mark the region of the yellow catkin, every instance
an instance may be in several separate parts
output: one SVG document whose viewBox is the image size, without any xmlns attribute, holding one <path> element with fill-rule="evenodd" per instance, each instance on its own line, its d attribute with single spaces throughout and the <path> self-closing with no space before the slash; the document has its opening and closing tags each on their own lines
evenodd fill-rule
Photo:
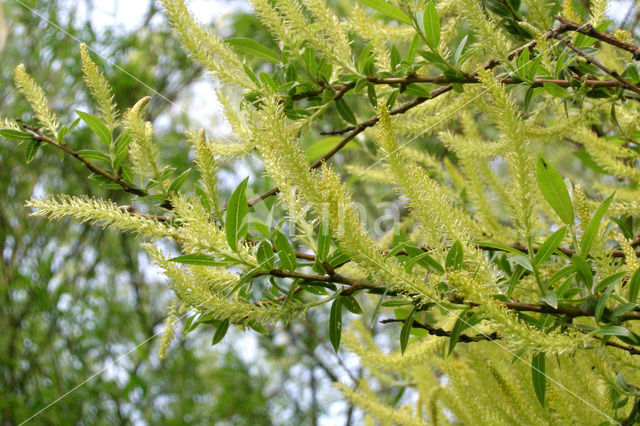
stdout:
<svg viewBox="0 0 640 426">
<path fill-rule="evenodd" d="M 160 360 L 164 360 L 168 349 L 175 335 L 175 325 L 177 321 L 178 317 L 178 307 L 180 303 L 179 299 L 174 299 L 170 304 L 168 310 L 168 315 L 165 321 L 164 330 L 162 335 L 158 357 Z"/>
</svg>

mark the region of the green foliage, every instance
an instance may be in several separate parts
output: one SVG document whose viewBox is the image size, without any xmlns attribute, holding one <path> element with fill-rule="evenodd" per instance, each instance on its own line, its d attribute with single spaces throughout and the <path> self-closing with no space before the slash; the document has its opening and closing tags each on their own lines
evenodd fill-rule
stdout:
<svg viewBox="0 0 640 426">
<path fill-rule="evenodd" d="M 96 198 L 61 196 L 27 201 L 35 215 L 57 220 L 65 218 L 138 234 L 147 253 L 164 272 L 183 309 L 216 328 L 213 343 L 220 341 L 231 324 L 267 333 L 282 324 L 306 322 L 303 315 L 318 311 L 328 325 L 328 339 L 336 354 L 342 342 L 359 356 L 367 372 L 354 389 L 341 385 L 347 399 L 381 422 L 415 424 L 452 418 L 463 424 L 572 424 L 586 409 L 585 423 L 622 422 L 637 416 L 637 398 L 618 398 L 627 381 L 640 383 L 637 367 L 640 342 L 636 240 L 640 202 L 637 197 L 640 123 L 638 72 L 631 61 L 639 52 L 632 33 L 606 32 L 610 25 L 602 16 L 607 2 L 593 2 L 588 11 L 565 1 L 560 18 L 545 2 L 493 1 L 428 1 L 422 5 L 369 0 L 362 3 L 380 13 L 370 16 L 360 8 L 349 8 L 340 19 L 333 8 L 318 0 L 252 1 L 258 21 L 271 33 L 263 41 L 235 36 L 225 40 L 195 19 L 182 0 L 162 1 L 166 15 L 186 51 L 221 83 L 219 97 L 233 134 L 227 143 L 208 139 L 203 131 L 188 133 L 200 179 L 190 182 L 188 169 L 166 162 L 157 146 L 159 137 L 143 112 L 151 98 L 141 98 L 117 122 L 108 89 L 97 70 L 85 71 L 88 89 L 99 105 L 97 115 L 77 112 L 108 151 L 85 152 L 86 158 L 64 144 L 77 130 L 60 126 L 43 90 L 21 65 L 16 68 L 15 84 L 32 108 L 37 123 L 7 123 L 3 134 L 10 140 L 31 136 L 27 157 L 33 159 L 41 146 L 71 154 L 109 188 L 125 190 L 150 211 L 144 214 Z M 227 196 L 218 183 L 219 163 L 233 167 L 241 157 L 252 157 L 264 167 L 265 178 L 251 185 L 267 192 L 249 199 L 246 179 L 232 192 L 223 217 L 219 202 Z M 384 354 L 355 318 L 369 313 L 395 315 L 389 323 L 401 323 L 398 351 Z M 414 407 L 387 405 L 367 386 L 366 376 L 393 387 L 411 388 L 420 395 Z M 378 232 L 382 200 L 403 206 L 390 232 Z M 351 314 L 343 320 L 359 334 L 342 332 L 344 306 Z M 166 240 L 183 254 L 167 258 Z M 166 324 L 173 327 L 177 308 L 173 305 Z M 622 372 L 626 382 L 615 385 Z"/>
</svg>

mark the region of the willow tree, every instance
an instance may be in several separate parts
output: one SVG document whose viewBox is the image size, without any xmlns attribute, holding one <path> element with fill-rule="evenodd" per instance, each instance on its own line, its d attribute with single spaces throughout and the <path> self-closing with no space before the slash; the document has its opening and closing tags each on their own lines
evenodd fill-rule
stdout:
<svg viewBox="0 0 640 426">
<path fill-rule="evenodd" d="M 121 206 L 108 200 L 56 195 L 26 201 L 33 214 L 55 220 L 69 218 L 139 235 L 139 242 L 168 278 L 176 297 L 169 309 L 159 357 L 166 357 L 176 322 L 193 312 L 189 326 L 213 327 L 214 343 L 222 339 L 230 325 L 267 332 L 276 322 L 298 322 L 311 310 L 330 310 L 325 327 L 336 352 L 341 344 L 359 356 L 368 373 L 354 388 L 338 384 L 346 398 L 382 423 L 547 424 L 634 423 L 640 407 L 640 309 L 638 214 L 640 77 L 635 63 L 640 57 L 633 35 L 606 18 L 607 1 L 573 2 L 467 0 L 409 1 L 360 0 L 341 19 L 322 0 L 252 0 L 254 12 L 272 35 L 278 49 L 244 38 L 223 39 L 195 20 L 182 0 L 163 0 L 165 12 L 185 50 L 220 83 L 217 94 L 232 132 L 227 139 L 199 129 L 184 134 L 192 149 L 197 180 L 184 186 L 190 173 L 164 163 L 150 123 L 145 121 L 146 96 L 121 114 L 108 83 L 92 61 L 88 47 L 80 46 L 86 85 L 95 102 L 95 114 L 79 111 L 76 122 L 62 125 L 38 85 L 21 65 L 15 69 L 16 86 L 33 108 L 33 120 L 4 121 L 1 136 L 26 144 L 27 161 L 41 148 L 61 150 L 81 161 L 98 181 L 131 194 L 131 205 Z M 264 165 L 264 175 L 243 180 L 228 198 L 219 189 L 218 166 L 251 157 Z M 373 232 L 371 216 L 387 214 L 368 198 L 374 193 L 394 198 L 403 209 L 392 229 L 382 235 Z M 419 396 L 392 406 L 375 391 L 383 384 L 412 389 Z M 81 121 L 96 134 L 79 153 L 65 144 L 65 138 Z M 372 323 L 398 331 L 397 351 L 388 353 L 371 336 Z M 349 310 L 353 319 L 343 334 L 342 315 Z M 273 184 L 273 189 L 251 198 L 251 190 Z"/>
</svg>

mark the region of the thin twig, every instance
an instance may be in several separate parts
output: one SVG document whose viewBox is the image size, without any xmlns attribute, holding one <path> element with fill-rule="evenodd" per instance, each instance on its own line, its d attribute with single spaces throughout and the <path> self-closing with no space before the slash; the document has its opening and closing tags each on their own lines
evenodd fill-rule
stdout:
<svg viewBox="0 0 640 426">
<path fill-rule="evenodd" d="M 458 341 L 464 343 L 471 343 L 475 342 L 500 340 L 501 338 L 495 331 L 490 334 L 481 334 L 470 336 L 463 334 L 459 336 Z M 414 320 L 411 327 L 426 330 L 431 335 L 446 337 L 451 337 L 451 332 L 440 328 L 436 328 L 428 324 L 418 322 Z M 607 340 L 603 345 L 614 347 L 628 352 L 632 355 L 640 355 L 640 350 L 632 346 L 621 344 Z M 406 319 L 402 318 L 391 318 L 382 320 L 379 322 L 384 324 L 397 322 L 402 323 L 406 322 Z M 592 336 L 596 339 L 602 341 L 602 338 L 597 336 Z"/>
<path fill-rule="evenodd" d="M 640 88 L 632 83 L 628 80 L 620 75 L 617 71 L 610 69 L 606 67 L 593 57 L 586 54 L 579 49 L 577 47 L 560 36 L 554 36 L 558 41 L 573 51 L 579 56 L 585 59 L 587 62 L 592 64 L 604 72 L 620 82 L 624 87 L 635 92 L 635 93 L 640 94 Z"/>
<path fill-rule="evenodd" d="M 461 334 L 458 339 L 459 342 L 468 343 L 483 341 L 499 340 L 500 338 L 496 331 L 488 335 L 482 334 L 472 336 Z M 414 320 L 411 327 L 426 330 L 431 335 L 443 337 L 451 337 L 451 331 L 447 331 L 441 328 L 437 328 L 425 323 L 421 323 Z M 394 323 L 399 322 L 404 323 L 407 319 L 391 318 L 379 320 L 379 322 L 383 324 Z"/>
<path fill-rule="evenodd" d="M 38 128 L 27 124 L 19 120 L 17 120 L 25 130 L 29 132 L 33 139 L 40 142 L 44 142 L 57 148 L 76 158 L 82 163 L 91 171 L 96 174 L 102 176 L 111 181 L 121 186 L 124 191 L 143 197 L 149 195 L 148 193 L 129 184 L 120 177 L 114 175 L 92 163 L 80 154 L 67 146 L 59 143 L 45 134 Z"/>
<path fill-rule="evenodd" d="M 619 48 L 631 53 L 634 60 L 640 60 L 640 47 L 637 46 L 619 39 L 609 34 L 596 30 L 589 24 L 580 24 L 569 20 L 559 15 L 554 18 L 573 31 L 583 34 Z"/>
</svg>

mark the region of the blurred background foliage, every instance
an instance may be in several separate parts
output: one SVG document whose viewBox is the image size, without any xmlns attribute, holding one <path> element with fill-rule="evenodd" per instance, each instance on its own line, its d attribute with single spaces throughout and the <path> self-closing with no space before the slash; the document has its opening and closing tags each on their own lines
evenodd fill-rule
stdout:
<svg viewBox="0 0 640 426">
<path fill-rule="evenodd" d="M 48 193 L 84 194 L 126 204 L 129 196 L 121 191 L 102 188 L 79 162 L 48 149 L 41 150 L 32 162 L 26 165 L 24 146 L 6 142 L 0 143 L 0 336 L 0 416 L 3 424 L 17 424 L 54 402 L 33 421 L 45 424 L 185 424 L 285 424 L 352 423 L 354 410 L 343 402 L 330 383 L 344 377 L 353 384 L 354 375 L 327 345 L 325 334 L 317 332 L 313 316 L 302 326 L 280 328 L 266 337 L 253 332 L 227 339 L 216 347 L 210 347 L 212 330 L 197 330 L 176 341 L 168 358 L 159 362 L 157 351 L 170 291 L 129 235 L 118 235 L 93 227 L 43 221 L 27 217 L 23 200 Z M 93 56 L 113 86 L 116 102 L 123 111 L 141 97 L 156 93 L 148 116 L 161 131 L 162 156 L 180 171 L 190 167 L 190 157 L 181 133 L 193 123 L 189 107 L 195 93 L 210 90 L 212 102 L 201 113 L 216 126 L 213 85 L 184 54 L 153 1 L 141 1 L 147 8 L 134 29 L 96 20 L 92 1 L 55 0 L 41 1 L 0 2 L 0 111 L 4 117 L 30 119 L 27 104 L 18 98 L 13 86 L 13 68 L 21 62 L 43 87 L 64 125 L 76 119 L 73 109 L 83 109 L 89 102 L 81 76 L 78 44 L 83 41 L 108 61 Z M 216 18 L 217 31 L 255 38 L 266 44 L 274 42 L 241 3 L 209 2 L 222 10 L 235 12 Z M 71 148 L 88 149 L 89 129 L 67 138 Z M 127 8 L 124 2 L 113 1 L 113 8 Z"/>
</svg>

